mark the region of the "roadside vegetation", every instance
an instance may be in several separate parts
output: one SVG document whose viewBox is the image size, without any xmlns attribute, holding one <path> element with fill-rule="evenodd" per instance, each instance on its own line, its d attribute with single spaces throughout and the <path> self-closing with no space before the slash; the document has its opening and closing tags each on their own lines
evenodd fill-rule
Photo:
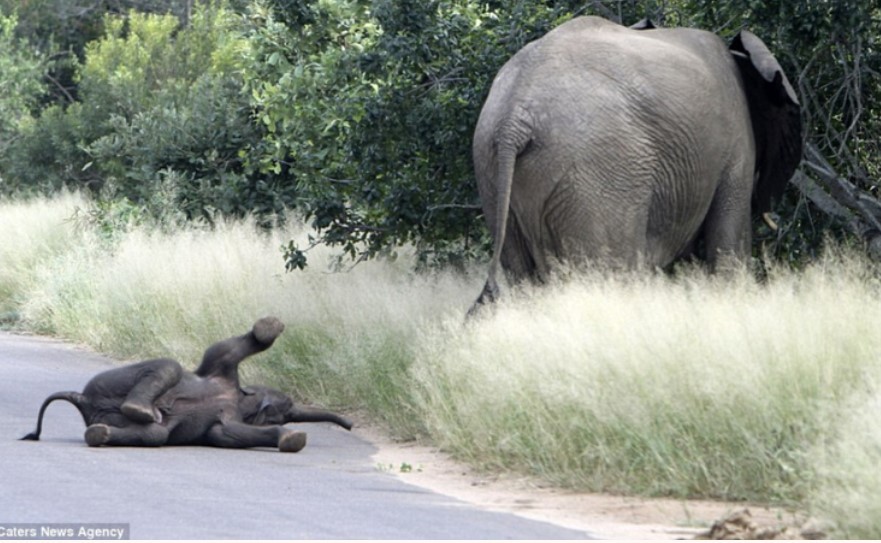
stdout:
<svg viewBox="0 0 881 543">
<path fill-rule="evenodd" d="M 794 1 L 782 0 L 233 0 L 0 0 L 0 326 L 65 337 L 126 360 L 168 355 L 194 366 L 209 343 L 247 329 L 260 315 L 277 314 L 288 326 L 278 345 L 244 368 L 247 379 L 272 383 L 310 402 L 362 411 L 401 438 L 424 437 L 479 467 L 527 472 L 561 486 L 608 492 L 760 501 L 789 505 L 834 521 L 838 537 L 881 538 L 881 426 L 876 422 L 881 401 L 881 295 L 876 261 L 881 255 L 881 74 L 881 0 Z M 630 25 L 648 15 L 659 25 L 710 28 L 726 40 L 747 26 L 769 44 L 801 98 L 806 155 L 776 210 L 777 232 L 756 220 L 753 255 L 764 264 L 761 278 L 710 279 L 697 267 L 649 277 L 611 276 L 600 271 L 560 279 L 544 288 L 518 287 L 492 312 L 466 324 L 463 315 L 481 288 L 489 240 L 477 197 L 470 156 L 472 129 L 495 72 L 519 48 L 573 16 L 595 14 Z"/>
<path fill-rule="evenodd" d="M 14 326 L 75 341 L 126 360 L 171 355 L 193 368 L 210 342 L 246 330 L 260 315 L 277 314 L 288 328 L 273 348 L 244 365 L 246 381 L 272 383 L 307 401 L 335 408 L 360 410 L 401 438 L 428 438 L 462 460 L 484 468 L 520 471 L 574 489 L 653 496 L 702 497 L 786 505 L 835 522 L 838 537 L 879 538 L 881 427 L 877 423 L 881 386 L 881 340 L 873 325 L 881 316 L 881 285 L 875 268 L 854 252 L 832 250 L 799 274 L 773 265 L 764 285 L 747 276 L 726 281 L 689 268 L 671 276 L 610 276 L 601 272 L 563 279 L 542 289 L 516 288 L 493 313 L 466 323 L 463 316 L 482 284 L 482 274 L 457 271 L 414 272 L 415 250 L 401 247 L 396 260 L 375 259 L 334 274 L 335 252 L 318 248 L 308 269 L 295 275 L 279 269 L 283 241 L 308 237 L 308 227 L 293 225 L 267 233 L 249 219 L 169 231 L 134 224 L 109 239 L 87 213 L 91 204 L 80 196 L 67 194 L 54 198 L 0 203 L 0 230 L 16 234 L 0 237 L 0 307 L 18 314 Z"/>
</svg>

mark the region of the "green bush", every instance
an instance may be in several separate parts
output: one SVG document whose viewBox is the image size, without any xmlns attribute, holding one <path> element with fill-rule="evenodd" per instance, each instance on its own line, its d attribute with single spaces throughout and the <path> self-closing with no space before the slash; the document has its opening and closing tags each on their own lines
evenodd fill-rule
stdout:
<svg viewBox="0 0 881 543">
<path fill-rule="evenodd" d="M 41 97 L 46 91 L 42 79 L 49 66 L 46 58 L 37 51 L 30 47 L 27 41 L 15 37 L 14 32 L 17 22 L 16 16 L 5 16 L 0 11 L 0 88 L 0 157 L 6 155 L 21 133 L 31 120 L 31 116 Z M 9 192 L 10 187 L 4 183 L 2 170 L 0 170 L 0 192 Z"/>
<path fill-rule="evenodd" d="M 273 9 L 274 3 L 254 3 L 245 78 L 256 109 L 267 130 L 262 153 L 254 157 L 264 171 L 285 171 L 298 189 L 300 206 L 321 234 L 321 242 L 341 247 L 351 258 L 366 258 L 385 252 L 402 243 L 414 243 L 422 261 L 461 263 L 487 249 L 486 231 L 480 221 L 470 156 L 470 142 L 475 120 L 494 73 L 511 53 L 567 16 L 565 7 L 511 1 L 502 6 L 462 0 L 417 2 L 382 1 L 370 2 L 344 1 L 300 4 L 292 21 L 288 11 Z M 293 262 L 302 263 L 302 252 L 291 246 L 289 256 Z"/>
<path fill-rule="evenodd" d="M 146 208 L 149 215 L 162 219 L 173 213 L 183 219 L 213 219 L 217 216 L 255 213 L 271 219 L 293 205 L 293 191 L 273 175 L 254 175 L 243 163 L 249 149 L 260 142 L 261 128 L 252 121 L 249 100 L 242 92 L 240 49 L 245 46 L 237 29 L 240 19 L 229 9 L 209 5 L 197 8 L 183 27 L 176 16 L 129 12 L 126 16 L 108 15 L 104 21 L 105 35 L 86 44 L 83 63 L 76 69 L 79 101 L 66 107 L 50 106 L 23 131 L 22 137 L 0 168 L 19 186 L 52 191 L 62 186 L 86 187 L 100 197 L 125 200 Z"/>
<path fill-rule="evenodd" d="M 7 194 L 14 191 L 27 193 L 50 194 L 65 187 L 98 188 L 101 181 L 89 167 L 91 161 L 82 148 L 93 128 L 82 121 L 82 104 L 75 103 L 65 109 L 57 105 L 50 106 L 42 111 L 39 117 L 31 120 L 21 128 L 18 139 L 13 142 L 5 155 L 0 156 L 0 176 L 4 176 L 9 186 L 0 192 Z"/>
<path fill-rule="evenodd" d="M 88 143 L 86 150 L 101 178 L 112 185 L 115 195 L 136 202 L 149 204 L 153 193 L 161 187 L 174 192 L 171 200 L 189 219 L 213 216 L 215 210 L 234 211 L 236 187 L 243 183 L 240 152 L 245 144 L 256 137 L 246 102 L 239 91 L 242 84 L 235 77 L 235 58 L 228 52 L 238 46 L 232 27 L 234 23 L 232 14 L 224 10 L 201 9 L 194 14 L 188 27 L 180 29 L 177 17 L 130 13 L 127 18 L 109 18 L 106 23 L 106 36 L 86 46 L 86 59 L 80 74 L 80 92 L 91 116 L 103 127 L 102 134 Z M 163 210 L 155 209 L 152 214 L 159 215 Z"/>
</svg>

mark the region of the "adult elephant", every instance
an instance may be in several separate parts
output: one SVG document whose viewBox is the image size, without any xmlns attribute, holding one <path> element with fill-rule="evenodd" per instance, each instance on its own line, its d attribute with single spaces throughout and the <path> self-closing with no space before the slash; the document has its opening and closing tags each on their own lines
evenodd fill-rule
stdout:
<svg viewBox="0 0 881 543">
<path fill-rule="evenodd" d="M 49 404 L 56 400 L 65 400 L 76 406 L 87 425 L 85 440 L 89 446 L 113 445 L 126 446 L 205 445 L 236 448 L 257 447 L 277 447 L 284 452 L 298 452 L 306 445 L 306 433 L 283 427 L 288 422 L 331 422 L 351 430 L 351 423 L 338 415 L 321 410 L 296 408 L 288 396 L 276 390 L 260 386 L 242 388 L 239 383 L 238 364 L 248 357 L 268 349 L 283 330 L 283 324 L 273 316 L 256 321 L 251 331 L 213 344 L 204 353 L 202 362 L 195 372 L 184 371 L 178 362 L 168 359 L 150 360 L 102 372 L 89 381 L 82 392 L 61 392 L 48 396 L 39 410 L 36 430 L 21 439 L 38 440 L 42 430 L 42 419 Z"/>
<path fill-rule="evenodd" d="M 615 267 L 663 267 L 691 251 L 702 234 L 710 269 L 739 265 L 747 257 L 751 243 L 751 212 L 769 212 L 772 200 L 779 197 L 800 161 L 802 146 L 798 98 L 778 63 L 762 41 L 747 30 L 739 33 L 729 48 L 714 34 L 696 29 L 655 27 L 646 21 L 630 29 L 597 17 L 579 17 L 563 24 L 520 50 L 503 66 L 494 81 L 479 118 L 473 140 L 474 166 L 483 210 L 495 242 L 487 282 L 473 309 L 498 297 L 497 273 L 502 265 L 514 280 L 546 278 L 555 260 L 604 262 Z"/>
</svg>

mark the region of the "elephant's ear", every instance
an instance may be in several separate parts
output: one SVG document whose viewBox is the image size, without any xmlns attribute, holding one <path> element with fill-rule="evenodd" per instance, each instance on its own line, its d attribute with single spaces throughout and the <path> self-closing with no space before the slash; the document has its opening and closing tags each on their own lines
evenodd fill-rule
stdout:
<svg viewBox="0 0 881 543">
<path fill-rule="evenodd" d="M 253 408 L 253 413 L 250 412 L 247 423 L 254 425 L 265 425 L 272 415 L 272 401 L 268 396 L 264 396 L 259 405 Z"/>
<path fill-rule="evenodd" d="M 754 212 L 761 213 L 770 211 L 772 202 L 780 198 L 800 162 L 802 154 L 802 127 L 799 101 L 795 92 L 776 59 L 761 40 L 750 32 L 743 30 L 734 39 L 730 47 L 741 74 L 750 110 L 756 148 L 756 169 L 757 179 L 753 194 Z"/>
<path fill-rule="evenodd" d="M 637 30 L 649 30 L 657 28 L 655 24 L 647 17 L 629 27 L 630 29 Z"/>
</svg>

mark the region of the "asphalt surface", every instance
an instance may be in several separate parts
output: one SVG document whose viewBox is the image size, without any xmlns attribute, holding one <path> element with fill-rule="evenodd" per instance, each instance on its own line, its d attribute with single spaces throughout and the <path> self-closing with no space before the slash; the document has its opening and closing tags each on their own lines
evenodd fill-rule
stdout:
<svg viewBox="0 0 881 543">
<path fill-rule="evenodd" d="M 376 449 L 357 434 L 328 424 L 299 425 L 308 432 L 308 446 L 297 455 L 269 449 L 232 450 L 203 447 L 125 448 L 88 448 L 83 440 L 84 422 L 74 407 L 66 402 L 54 402 L 47 410 L 40 442 L 17 440 L 35 428 L 38 409 L 47 395 L 61 390 L 80 390 L 93 375 L 115 365 L 109 359 L 58 341 L 0 332 L 0 532 L 15 524 L 85 523 L 126 523 L 132 539 L 587 539 L 589 534 L 508 514 L 482 510 L 460 501 L 407 484 L 377 469 L 370 457 Z"/>
</svg>

